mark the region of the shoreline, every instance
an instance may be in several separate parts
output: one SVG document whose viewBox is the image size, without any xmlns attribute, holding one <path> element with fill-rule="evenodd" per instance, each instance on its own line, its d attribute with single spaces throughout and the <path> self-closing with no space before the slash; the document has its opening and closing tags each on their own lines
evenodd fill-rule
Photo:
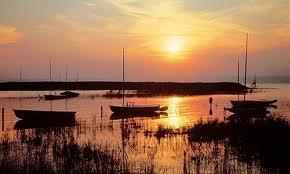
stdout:
<svg viewBox="0 0 290 174">
<path fill-rule="evenodd" d="M 191 83 L 171 82 L 121 82 L 92 81 L 88 82 L 6 82 L 0 83 L 0 91 L 37 91 L 60 90 L 115 90 L 134 90 L 143 92 L 145 91 L 155 95 L 158 94 L 164 94 L 168 95 L 170 94 L 185 95 L 208 94 L 234 94 L 238 93 L 245 92 L 249 89 L 243 85 L 237 83 L 231 82 L 214 82 L 210 83 L 196 82 Z"/>
</svg>

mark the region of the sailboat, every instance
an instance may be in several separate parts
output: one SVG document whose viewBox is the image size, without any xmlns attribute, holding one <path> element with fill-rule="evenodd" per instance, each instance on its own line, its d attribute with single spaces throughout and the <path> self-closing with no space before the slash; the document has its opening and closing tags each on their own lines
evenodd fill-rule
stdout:
<svg viewBox="0 0 290 174">
<path fill-rule="evenodd" d="M 257 110 L 261 110 L 261 108 L 266 108 L 275 103 L 278 101 L 277 99 L 273 100 L 246 100 L 244 95 L 244 100 L 230 100 L 231 104 L 233 105 L 232 108 L 240 108 L 238 109 L 232 109 L 230 110 L 234 113 L 238 113 L 242 111 L 245 112 L 251 112 L 256 109 Z M 247 61 L 248 55 L 247 57 L 248 49 L 248 33 L 246 36 L 246 51 L 245 68 L 245 80 L 244 84 L 246 87 L 247 75 Z"/>
<path fill-rule="evenodd" d="M 72 91 L 67 90 L 59 94 L 65 96 L 68 98 L 71 98 L 78 97 L 80 94 L 76 92 L 72 92 Z M 66 84 L 68 81 L 68 63 L 66 66 Z M 77 80 L 78 78 L 78 73 L 77 75 Z"/>
<path fill-rule="evenodd" d="M 58 121 L 69 120 L 75 120 L 75 116 L 76 112 L 74 111 L 53 111 L 52 108 L 52 102 L 51 104 L 51 110 L 36 110 L 18 109 L 13 109 L 14 113 L 17 118 L 31 122 L 39 122 L 37 121 L 43 122 L 43 121 L 47 123 Z M 51 80 L 51 60 L 50 62 L 50 82 Z M 54 95 L 50 94 L 46 96 L 52 96 Z"/>
<path fill-rule="evenodd" d="M 123 95 L 123 104 L 121 105 L 111 105 L 109 106 L 112 112 L 115 113 L 127 115 L 134 114 L 145 114 L 152 113 L 152 114 L 159 111 L 165 111 L 169 108 L 167 106 L 163 107 L 162 107 L 159 105 L 136 105 L 132 102 L 127 102 L 125 106 L 124 101 L 124 65 L 124 47 L 123 50 Z"/>
<path fill-rule="evenodd" d="M 251 83 L 251 88 L 257 88 L 257 87 L 256 74 L 254 77 L 254 80 L 252 84 Z"/>
<path fill-rule="evenodd" d="M 47 95 L 44 95 L 44 99 L 47 100 L 55 100 L 64 99 L 78 97 L 79 95 L 80 94 L 75 92 L 69 91 L 68 90 L 66 91 L 59 94 L 61 95 L 51 94 L 51 93 Z M 68 64 L 66 67 L 66 83 L 68 82 L 67 79 Z M 51 81 L 51 61 L 50 63 L 50 83 Z"/>
</svg>

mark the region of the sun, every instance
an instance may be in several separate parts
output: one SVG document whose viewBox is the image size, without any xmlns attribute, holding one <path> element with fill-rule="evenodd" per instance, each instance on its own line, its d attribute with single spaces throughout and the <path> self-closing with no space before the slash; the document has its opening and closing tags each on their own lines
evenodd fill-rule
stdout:
<svg viewBox="0 0 290 174">
<path fill-rule="evenodd" d="M 180 53 L 181 52 L 183 48 L 183 43 L 184 45 L 182 38 L 174 36 L 170 37 L 166 40 L 166 48 L 167 52 L 174 54 Z"/>
</svg>

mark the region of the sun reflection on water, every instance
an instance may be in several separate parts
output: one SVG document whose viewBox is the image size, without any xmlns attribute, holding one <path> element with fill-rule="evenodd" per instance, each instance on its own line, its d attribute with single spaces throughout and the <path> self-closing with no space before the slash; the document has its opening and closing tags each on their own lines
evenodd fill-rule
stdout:
<svg viewBox="0 0 290 174">
<path fill-rule="evenodd" d="M 165 125 L 176 129 L 183 127 L 186 123 L 187 121 L 185 116 L 184 118 L 181 114 L 181 103 L 185 102 L 184 101 L 184 98 L 176 97 L 170 97 L 172 98 L 168 98 L 168 117 L 165 121 Z"/>
</svg>

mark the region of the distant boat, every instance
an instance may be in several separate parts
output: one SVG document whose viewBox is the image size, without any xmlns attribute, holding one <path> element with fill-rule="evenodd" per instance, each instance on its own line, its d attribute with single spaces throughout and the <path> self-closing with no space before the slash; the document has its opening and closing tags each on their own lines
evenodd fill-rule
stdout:
<svg viewBox="0 0 290 174">
<path fill-rule="evenodd" d="M 70 98 L 74 98 L 79 96 L 81 94 L 74 92 L 70 91 L 66 90 L 68 91 L 63 92 L 58 95 L 54 94 L 51 94 L 51 91 L 50 94 L 46 95 L 44 95 L 44 99 L 47 100 L 57 100 Z M 66 66 L 66 84 L 67 82 L 67 72 L 68 66 Z M 51 80 L 51 62 L 50 64 L 50 82 Z"/>
<path fill-rule="evenodd" d="M 234 107 L 247 108 L 247 107 L 251 108 L 256 107 L 266 107 L 264 108 L 268 107 L 273 104 L 277 102 L 278 100 L 276 99 L 274 100 L 239 100 L 241 101 L 237 100 L 230 100 L 230 101 L 233 106 Z"/>
<path fill-rule="evenodd" d="M 113 113 L 130 114 L 130 113 L 134 114 L 138 113 L 143 114 L 145 113 L 148 114 L 160 111 L 164 111 L 168 110 L 168 108 L 167 106 L 163 107 L 160 107 L 160 105 L 136 105 L 132 102 L 127 102 L 126 106 L 125 104 L 124 106 L 124 89 L 122 94 L 123 100 L 123 105 L 110 105 L 110 108 Z M 123 85 L 124 83 L 124 47 L 123 49 Z M 124 114 L 124 118 L 126 118 L 125 116 Z"/>
<path fill-rule="evenodd" d="M 52 121 L 69 120 L 74 120 L 76 112 L 72 111 L 56 111 L 32 110 L 21 110 L 15 109 L 13 110 L 14 112 L 16 117 L 23 120 L 36 121 L 36 120 L 41 121 Z"/>
<path fill-rule="evenodd" d="M 80 94 L 76 92 L 71 92 L 73 91 L 65 90 L 67 91 L 61 93 L 59 94 L 68 97 L 66 98 L 71 98 L 78 97 Z M 66 66 L 66 84 L 68 81 L 68 63 Z M 76 75 L 78 76 L 78 74 Z M 76 78 L 78 79 L 78 77 Z"/>
<path fill-rule="evenodd" d="M 59 94 L 62 95 L 63 95 L 67 97 L 77 97 L 81 94 L 74 92 L 70 91 L 66 91 Z"/>
<path fill-rule="evenodd" d="M 61 99 L 74 98 L 79 96 L 79 93 L 77 93 L 70 91 L 67 91 L 60 93 L 60 95 L 55 95 L 51 94 L 47 95 L 44 95 L 44 99 L 47 100 L 57 100 Z"/>
<path fill-rule="evenodd" d="M 251 88 L 257 88 L 257 87 L 256 74 L 254 77 L 254 80 L 252 84 L 251 83 Z"/>
</svg>

